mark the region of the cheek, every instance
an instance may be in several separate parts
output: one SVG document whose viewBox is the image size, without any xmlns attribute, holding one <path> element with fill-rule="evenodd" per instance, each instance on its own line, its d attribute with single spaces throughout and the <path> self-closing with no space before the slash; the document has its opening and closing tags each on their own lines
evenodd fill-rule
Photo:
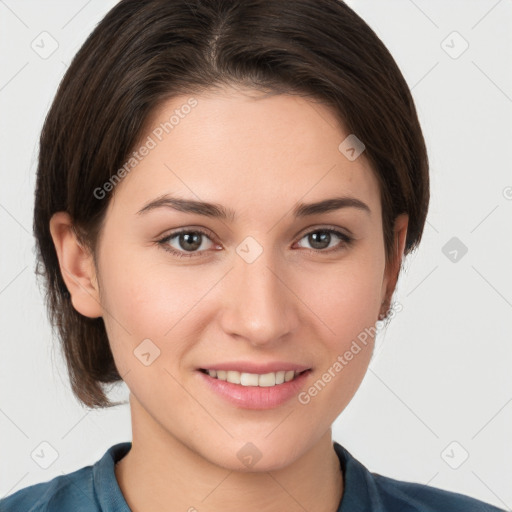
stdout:
<svg viewBox="0 0 512 512">
<path fill-rule="evenodd" d="M 341 350 L 367 328 L 375 325 L 380 310 L 383 275 L 383 262 L 378 258 L 365 258 L 354 253 L 353 257 L 348 258 L 336 265 L 327 265 L 314 273 L 309 272 L 309 277 L 297 277 L 297 293 L 304 301 L 323 327 L 322 329 L 324 342 L 332 350 Z"/>
<path fill-rule="evenodd" d="M 312 309 L 318 314 L 325 326 L 321 328 L 324 333 L 320 350 L 325 351 L 316 369 L 315 377 L 298 397 L 299 403 L 304 407 L 305 421 L 311 421 L 311 428 L 325 428 L 332 423 L 347 406 L 356 393 L 367 371 L 372 356 L 374 345 L 376 314 L 375 302 L 379 300 L 380 282 L 371 278 L 364 282 L 356 275 L 340 275 L 335 279 L 331 280 L 329 294 L 318 292 L 309 296 Z M 316 426 L 314 418 L 322 418 L 322 423 Z"/>
<path fill-rule="evenodd" d="M 152 250 L 128 248 L 123 249 L 113 243 L 109 246 L 104 245 L 101 266 L 101 300 L 104 311 L 104 319 L 108 335 L 116 362 L 125 367 L 130 367 L 133 361 L 133 351 L 146 339 L 151 339 L 160 350 L 159 363 L 170 361 L 173 365 L 180 361 L 180 357 L 186 349 L 187 336 L 194 333 L 183 331 L 199 324 L 193 321 L 196 316 L 195 310 L 199 301 L 215 281 L 212 276 L 196 270 L 200 267 L 172 267 L 160 259 L 156 264 L 154 257 L 150 258 Z"/>
<path fill-rule="evenodd" d="M 324 354 L 317 370 L 316 380 L 310 383 L 299 401 L 314 416 L 323 417 L 327 423 L 332 422 L 348 404 L 355 394 L 365 375 L 372 355 L 376 331 L 375 326 L 380 308 L 384 261 L 378 254 L 360 253 L 352 258 L 348 258 L 341 264 L 322 270 L 306 280 L 301 278 L 297 283 L 301 283 L 301 295 L 318 320 Z"/>
</svg>

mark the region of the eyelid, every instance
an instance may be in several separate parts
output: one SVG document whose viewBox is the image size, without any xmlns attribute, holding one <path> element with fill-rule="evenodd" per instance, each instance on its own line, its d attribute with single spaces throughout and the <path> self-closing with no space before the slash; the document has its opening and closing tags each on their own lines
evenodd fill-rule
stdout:
<svg viewBox="0 0 512 512">
<path fill-rule="evenodd" d="M 305 228 L 304 227 L 305 231 L 301 232 L 300 238 L 301 238 L 313 232 L 321 231 L 326 230 L 331 230 L 342 233 L 348 238 L 355 238 L 354 234 L 347 228 L 343 228 L 339 226 L 331 225 L 328 224 L 320 225 L 317 224 L 312 226 Z"/>
<path fill-rule="evenodd" d="M 307 231 L 301 235 L 298 239 L 296 243 L 300 242 L 300 240 L 313 233 L 320 232 L 327 232 L 334 235 L 340 239 L 339 243 L 333 247 L 325 249 L 317 249 L 301 248 L 304 250 L 314 254 L 332 254 L 347 248 L 352 245 L 356 238 L 344 232 L 342 228 L 332 226 L 332 227 L 325 226 L 323 227 L 315 227 Z"/>
<path fill-rule="evenodd" d="M 322 254 L 327 254 L 338 251 L 351 245 L 355 238 L 348 229 L 344 229 L 350 233 L 345 233 L 343 228 L 338 226 L 322 225 L 318 225 L 309 227 L 299 235 L 294 243 L 294 245 L 305 237 L 312 233 L 323 231 L 331 232 L 342 241 L 337 246 L 327 249 L 317 249 L 301 248 L 311 253 Z M 187 252 L 174 249 L 167 244 L 169 240 L 174 238 L 183 233 L 199 233 L 204 235 L 214 244 L 221 245 L 215 241 L 216 238 L 212 231 L 207 228 L 190 226 L 192 227 L 179 228 L 161 237 L 157 240 L 157 244 L 161 245 L 163 249 L 178 257 L 201 257 L 207 250 Z"/>
<path fill-rule="evenodd" d="M 216 238 L 212 231 L 206 228 L 202 228 L 191 226 L 192 227 L 179 228 L 165 235 L 158 237 L 157 244 L 161 246 L 164 250 L 180 257 L 182 256 L 189 257 L 201 256 L 207 250 L 189 252 L 177 250 L 168 245 L 169 241 L 183 233 L 199 233 L 205 236 L 215 245 L 216 243 L 215 238 Z"/>
</svg>

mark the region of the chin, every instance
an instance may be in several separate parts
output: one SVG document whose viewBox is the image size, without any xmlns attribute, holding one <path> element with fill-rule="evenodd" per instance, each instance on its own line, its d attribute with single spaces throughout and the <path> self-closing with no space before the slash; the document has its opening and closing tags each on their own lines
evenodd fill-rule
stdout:
<svg viewBox="0 0 512 512">
<path fill-rule="evenodd" d="M 263 438 L 252 441 L 233 440 L 223 445 L 215 441 L 203 448 L 199 454 L 212 463 L 228 470 L 243 473 L 260 473 L 284 469 L 295 461 L 307 447 L 297 443 L 301 436 L 289 434 L 289 443 L 283 443 L 281 439 L 271 440 Z M 215 450 L 210 449 L 215 443 Z"/>
</svg>

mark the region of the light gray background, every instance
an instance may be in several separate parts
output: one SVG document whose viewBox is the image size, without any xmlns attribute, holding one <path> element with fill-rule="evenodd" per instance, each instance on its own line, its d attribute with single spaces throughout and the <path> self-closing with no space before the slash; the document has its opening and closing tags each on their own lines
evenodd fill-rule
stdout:
<svg viewBox="0 0 512 512">
<path fill-rule="evenodd" d="M 408 259 L 394 299 L 404 307 L 380 337 L 370 369 L 355 398 L 334 424 L 334 437 L 372 471 L 400 479 L 414 481 L 467 494 L 510 510 L 512 506 L 512 342 L 512 230 L 512 122 L 512 1 L 352 0 L 348 3 L 368 22 L 392 52 L 414 95 L 430 156 L 432 199 L 421 248 Z M 0 277 L 1 350 L 0 363 L 0 496 L 95 462 L 114 443 L 132 439 L 128 406 L 94 412 L 81 407 L 71 394 L 63 361 L 46 318 L 42 295 L 36 286 L 31 228 L 38 136 L 47 110 L 71 58 L 100 19 L 117 2 L 101 0 L 54 2 L 0 0 L 0 167 L 1 177 L 0 198 L 1 254 Z M 45 30 L 58 42 L 58 49 L 44 60 L 30 45 Z M 58 458 L 45 470 L 30 455 L 46 441 L 58 452 Z M 454 236 L 469 249 L 464 256 L 458 249 L 456 262 L 450 245 L 442 250 Z M 123 384 L 115 392 L 116 397 L 128 397 Z M 470 47 L 460 56 L 466 40 Z M 45 50 L 51 49 L 51 41 L 46 39 Z M 454 470 L 461 462 L 467 451 L 469 458 Z"/>
</svg>

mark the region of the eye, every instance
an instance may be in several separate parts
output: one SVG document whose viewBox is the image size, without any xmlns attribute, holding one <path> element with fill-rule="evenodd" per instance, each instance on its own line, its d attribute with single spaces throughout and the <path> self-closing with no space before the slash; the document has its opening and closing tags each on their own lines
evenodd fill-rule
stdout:
<svg viewBox="0 0 512 512">
<path fill-rule="evenodd" d="M 327 253 L 336 252 L 350 246 L 353 241 L 353 238 L 338 230 L 330 228 L 323 228 L 308 232 L 300 240 L 307 239 L 307 241 L 312 247 L 312 249 L 305 248 L 311 252 L 320 253 L 318 252 Z M 336 242 L 336 239 L 341 240 L 341 243 L 339 242 L 332 247 L 331 242 Z"/>
<path fill-rule="evenodd" d="M 205 238 L 213 243 L 211 239 L 213 236 L 212 234 L 203 230 L 195 229 L 187 229 L 171 233 L 158 241 L 158 244 L 162 246 L 163 249 L 179 257 L 191 257 L 200 256 L 203 251 L 208 249 L 208 247 L 204 247 L 203 243 Z M 175 247 L 171 243 L 174 239 Z"/>
<path fill-rule="evenodd" d="M 200 256 L 211 247 L 204 247 L 205 238 L 215 247 L 212 240 L 214 237 L 212 233 L 201 229 L 183 229 L 167 235 L 157 242 L 163 249 L 178 257 L 196 257 Z M 313 230 L 305 234 L 300 240 L 306 239 L 312 247 L 311 249 L 303 248 L 309 252 L 318 253 L 330 253 L 342 250 L 351 245 L 353 238 L 336 229 L 327 228 Z M 332 246 L 331 242 L 335 242 L 338 238 L 338 243 Z"/>
</svg>

